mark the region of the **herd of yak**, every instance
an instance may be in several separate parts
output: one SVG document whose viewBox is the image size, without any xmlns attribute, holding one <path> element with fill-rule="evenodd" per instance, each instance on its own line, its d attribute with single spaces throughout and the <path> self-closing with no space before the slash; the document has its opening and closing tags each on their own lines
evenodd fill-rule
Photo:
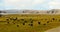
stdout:
<svg viewBox="0 0 60 32">
<path fill-rule="evenodd" d="M 14 17 L 10 18 L 12 17 L 7 17 L 6 20 L 7 24 L 11 24 L 10 21 L 13 21 L 13 24 L 16 24 L 15 21 L 17 22 L 21 21 L 19 22 L 24 22 L 22 24 L 24 25 L 29 22 L 29 21 L 28 21 L 24 19 L 18 19 L 18 17 Z M 36 20 L 33 20 L 32 18 L 28 20 L 30 20 L 30 22 L 31 23 L 27 25 L 32 26 L 33 26 L 33 22 Z M 41 23 L 41 21 L 36 22 L 38 23 L 39 26 Z M 52 20 L 55 20 L 55 18 L 52 18 Z M 0 14 L 0 19 L 2 17 Z M 48 24 L 50 21 L 47 21 Z M 42 25 L 47 25 L 45 24 L 44 24 Z M 19 25 L 16 26 L 19 27 Z M 1 22 L 2 22 L 2 21 L 1 20 Z M 51 22 L 52 22 L 52 21 L 51 20 Z"/>
</svg>

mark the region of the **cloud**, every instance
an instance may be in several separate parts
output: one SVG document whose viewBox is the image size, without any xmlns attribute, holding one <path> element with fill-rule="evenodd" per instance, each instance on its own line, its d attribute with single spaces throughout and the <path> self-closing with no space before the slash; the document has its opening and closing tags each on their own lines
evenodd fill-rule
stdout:
<svg viewBox="0 0 60 32">
<path fill-rule="evenodd" d="M 54 0 L 48 3 L 50 9 L 60 9 L 60 0 Z"/>
<path fill-rule="evenodd" d="M 44 3 L 45 0 L 4 0 L 4 3 L 5 7 L 8 6 L 14 6 L 14 8 L 22 8 L 20 9 L 25 8 L 32 7 L 37 5 L 40 4 Z"/>
<path fill-rule="evenodd" d="M 47 0 L 34 0 L 33 3 L 33 5 L 41 4 L 45 2 Z"/>
<path fill-rule="evenodd" d="M 3 7 L 5 9 L 40 9 L 40 8 L 45 10 L 46 9 L 60 9 L 60 0 L 1 0 L 3 1 L 0 0 L 0 7 Z"/>
</svg>

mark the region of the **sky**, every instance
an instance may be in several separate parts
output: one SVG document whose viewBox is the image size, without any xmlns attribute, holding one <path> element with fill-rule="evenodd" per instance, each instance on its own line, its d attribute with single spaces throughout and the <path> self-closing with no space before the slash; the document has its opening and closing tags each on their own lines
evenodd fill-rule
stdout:
<svg viewBox="0 0 60 32">
<path fill-rule="evenodd" d="M 4 10 L 13 9 L 29 9 L 38 10 L 42 10 L 55 9 L 60 9 L 60 0 L 0 0 L 0 10 Z"/>
</svg>

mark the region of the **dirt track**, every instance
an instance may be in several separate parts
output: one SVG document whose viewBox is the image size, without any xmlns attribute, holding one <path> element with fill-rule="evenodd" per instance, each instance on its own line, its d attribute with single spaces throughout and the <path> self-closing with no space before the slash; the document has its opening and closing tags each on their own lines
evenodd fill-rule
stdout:
<svg viewBox="0 0 60 32">
<path fill-rule="evenodd" d="M 51 29 L 44 32 L 60 32 L 60 27 L 58 27 Z"/>
</svg>

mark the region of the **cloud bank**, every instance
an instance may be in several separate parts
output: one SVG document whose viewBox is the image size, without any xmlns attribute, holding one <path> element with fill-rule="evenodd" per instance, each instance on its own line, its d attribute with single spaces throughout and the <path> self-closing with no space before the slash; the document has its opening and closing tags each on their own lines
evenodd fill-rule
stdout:
<svg viewBox="0 0 60 32">
<path fill-rule="evenodd" d="M 52 0 L 52 1 L 48 3 L 50 9 L 60 9 L 60 0 Z"/>
<path fill-rule="evenodd" d="M 60 9 L 60 0 L 0 0 L 0 9 L 38 9 L 36 10 L 44 9 L 42 10 L 47 9 Z"/>
<path fill-rule="evenodd" d="M 24 9 L 29 7 L 33 7 L 37 5 L 37 4 L 41 4 L 46 0 L 4 0 L 5 7 L 6 6 L 12 6 L 17 9 Z"/>
</svg>

